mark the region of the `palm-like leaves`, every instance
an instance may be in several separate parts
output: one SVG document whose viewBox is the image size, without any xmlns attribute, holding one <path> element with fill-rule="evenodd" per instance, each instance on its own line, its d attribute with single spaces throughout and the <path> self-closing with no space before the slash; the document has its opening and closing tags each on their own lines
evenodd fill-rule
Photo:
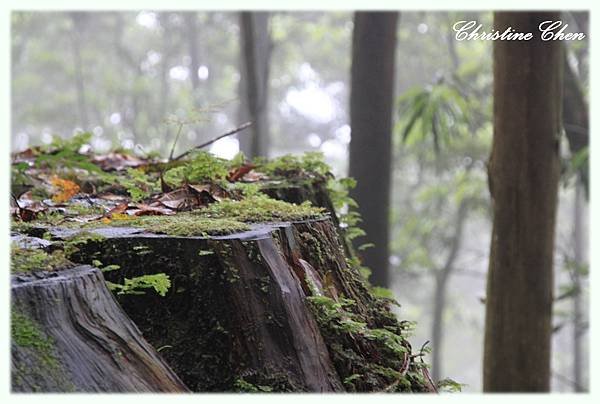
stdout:
<svg viewBox="0 0 600 404">
<path fill-rule="evenodd" d="M 397 126 L 403 142 L 413 140 L 422 140 L 432 135 L 435 151 L 439 153 L 441 141 L 447 141 L 449 137 L 457 135 L 460 126 L 469 125 L 469 107 L 466 99 L 454 85 L 443 83 L 433 85 L 413 88 L 404 93 L 399 99 L 399 109 L 401 118 Z"/>
</svg>

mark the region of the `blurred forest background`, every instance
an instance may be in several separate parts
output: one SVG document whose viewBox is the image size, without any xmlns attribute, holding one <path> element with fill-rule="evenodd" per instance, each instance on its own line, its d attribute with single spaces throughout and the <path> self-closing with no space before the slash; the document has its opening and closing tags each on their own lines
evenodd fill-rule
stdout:
<svg viewBox="0 0 600 404">
<path fill-rule="evenodd" d="M 183 130 L 175 152 L 179 153 L 249 121 L 253 108 L 262 108 L 260 143 L 252 144 L 243 132 L 212 144 L 211 152 L 230 159 L 242 148 L 248 155 L 261 154 L 271 156 L 309 151 L 321 151 L 338 176 L 348 175 L 351 134 L 349 110 L 353 12 L 282 12 L 266 13 L 141 11 L 137 12 L 16 12 L 12 14 L 12 151 L 22 150 L 33 144 L 50 143 L 54 136 L 68 137 L 83 130 L 93 133 L 93 148 L 101 152 L 117 146 L 142 154 L 156 152 L 167 158 L 180 124 Z M 418 348 L 429 339 L 433 352 L 433 377 L 448 377 L 465 384 L 463 391 L 481 391 L 486 279 L 491 229 L 491 214 L 486 168 L 492 137 L 492 43 L 484 41 L 455 41 L 452 26 L 458 20 L 478 20 L 485 27 L 492 26 L 492 13 L 402 12 L 398 19 L 394 89 L 393 136 L 389 248 L 390 289 L 401 304 L 401 318 L 418 322 L 412 345 Z M 554 391 L 587 390 L 588 383 L 587 200 L 568 168 L 562 177 L 556 235 L 554 333 L 553 344 L 552 387 Z M 568 65 L 587 99 L 588 87 L 588 40 L 568 43 Z M 253 64 L 262 71 L 254 89 L 260 105 L 249 105 L 245 46 L 243 33 L 254 28 L 258 60 Z M 581 31 L 587 30 L 587 13 L 564 13 L 564 20 Z M 562 148 L 565 160 L 571 159 L 566 142 Z"/>
</svg>

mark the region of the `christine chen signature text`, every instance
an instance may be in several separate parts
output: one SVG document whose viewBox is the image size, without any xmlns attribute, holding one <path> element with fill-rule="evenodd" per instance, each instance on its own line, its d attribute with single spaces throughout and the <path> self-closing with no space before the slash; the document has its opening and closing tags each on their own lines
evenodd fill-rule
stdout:
<svg viewBox="0 0 600 404">
<path fill-rule="evenodd" d="M 453 26 L 453 30 L 456 32 L 455 37 L 457 41 L 474 40 L 497 41 L 495 40 L 506 41 L 528 41 L 534 38 L 535 33 L 529 32 L 518 32 L 510 26 L 503 31 L 492 29 L 486 32 L 482 29 L 482 25 L 476 21 L 458 21 Z M 560 21 L 545 21 L 539 24 L 538 29 L 541 41 L 574 40 L 582 40 L 586 37 L 584 33 L 578 33 L 566 32 L 569 25 Z"/>
</svg>

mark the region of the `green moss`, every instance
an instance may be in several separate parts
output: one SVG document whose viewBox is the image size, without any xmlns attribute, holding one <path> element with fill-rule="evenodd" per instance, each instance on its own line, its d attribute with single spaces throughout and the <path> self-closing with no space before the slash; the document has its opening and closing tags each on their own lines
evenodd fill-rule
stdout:
<svg viewBox="0 0 600 404">
<path fill-rule="evenodd" d="M 173 216 L 145 216 L 130 220 L 118 222 L 113 222 L 113 224 L 125 226 L 141 227 L 152 233 L 158 233 L 176 236 L 181 236 L 188 237 L 199 236 L 204 237 L 212 235 L 226 235 L 238 232 L 246 231 L 250 229 L 248 225 L 235 220 L 223 218 L 217 218 L 203 217 L 199 215 L 187 213 L 181 213 Z"/>
<path fill-rule="evenodd" d="M 104 214 L 105 212 L 103 208 L 99 206 L 95 205 L 90 206 L 90 205 L 79 203 L 72 203 L 67 209 L 78 215 L 91 215 Z"/>
<path fill-rule="evenodd" d="M 242 378 L 238 378 L 234 383 L 234 390 L 241 392 L 272 392 L 273 388 L 269 386 L 257 385 L 250 383 L 246 381 Z"/>
<path fill-rule="evenodd" d="M 40 249 L 26 249 L 17 247 L 14 245 L 11 246 L 11 273 L 25 273 L 35 271 L 54 271 L 54 270 L 67 268 L 74 265 L 65 256 L 64 252 L 60 250 L 57 250 L 50 253 Z"/>
<path fill-rule="evenodd" d="M 29 317 L 15 309 L 11 310 L 11 342 L 21 347 L 30 348 L 36 352 L 36 356 L 40 359 L 42 363 L 48 367 L 53 368 L 59 367 L 59 363 L 54 355 L 54 345 L 53 340 L 42 332 L 37 324 L 32 321 Z"/>
<path fill-rule="evenodd" d="M 221 180 L 227 178 L 229 161 L 217 157 L 207 152 L 196 152 L 193 157 L 183 165 L 170 169 L 166 171 L 163 178 L 168 183 L 172 185 L 178 185 L 184 182 L 199 183 L 209 181 Z"/>
<path fill-rule="evenodd" d="M 63 248 L 65 256 L 71 259 L 83 246 L 90 242 L 95 243 L 104 241 L 106 238 L 96 233 L 89 231 L 82 231 L 67 239 L 64 243 Z"/>
<path fill-rule="evenodd" d="M 330 167 L 324 162 L 323 154 L 319 152 L 308 152 L 301 156 L 290 155 L 286 155 L 267 161 L 259 159 L 254 162 L 258 165 L 258 170 L 267 174 L 277 176 L 286 176 L 284 177 L 303 175 L 310 175 L 310 174 L 322 176 L 328 175 L 330 171 Z"/>
<path fill-rule="evenodd" d="M 337 301 L 325 296 L 309 296 L 307 299 L 324 336 L 329 343 L 334 363 L 348 391 L 365 391 L 382 390 L 397 391 L 410 391 L 418 390 L 418 385 L 414 386 L 408 378 L 399 373 L 398 369 L 402 368 L 406 355 L 410 355 L 410 347 L 401 334 L 399 328 L 376 328 L 368 324 L 368 317 L 358 314 L 354 300 L 341 298 Z M 377 360 L 365 354 L 362 349 L 378 351 Z M 360 351 L 356 350 L 356 344 L 358 340 L 362 341 L 357 345 L 363 347 Z M 409 368 L 415 370 L 416 365 L 413 360 Z"/>
<path fill-rule="evenodd" d="M 295 221 L 318 218 L 324 216 L 324 209 L 314 207 L 308 202 L 298 205 L 272 199 L 264 195 L 255 195 L 239 201 L 227 199 L 209 206 L 208 208 L 196 211 L 195 213 L 201 215 L 205 215 L 209 217 L 228 218 L 242 222 L 251 223 L 281 221 Z"/>
</svg>

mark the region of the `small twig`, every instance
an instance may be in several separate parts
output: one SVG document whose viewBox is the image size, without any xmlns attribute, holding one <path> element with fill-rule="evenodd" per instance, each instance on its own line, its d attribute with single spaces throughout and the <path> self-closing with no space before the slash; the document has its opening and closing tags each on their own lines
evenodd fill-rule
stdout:
<svg viewBox="0 0 600 404">
<path fill-rule="evenodd" d="M 169 157 L 169 161 L 171 161 L 173 160 L 173 156 L 175 149 L 177 143 L 181 133 L 184 123 L 181 123 L 180 121 L 177 133 L 170 152 Z"/>
<path fill-rule="evenodd" d="M 232 130 L 229 131 L 217 137 L 212 139 L 185 152 L 174 158 L 170 158 L 169 161 L 177 161 L 191 153 L 192 151 L 203 148 L 210 145 L 215 142 L 225 137 L 230 136 L 239 132 L 247 128 L 253 124 L 253 122 L 249 121 Z"/>
<path fill-rule="evenodd" d="M 11 196 L 13 199 L 15 203 L 17 208 L 20 209 L 21 209 L 21 207 L 18 201 L 18 199 L 15 195 L 15 194 L 11 192 Z"/>
</svg>

